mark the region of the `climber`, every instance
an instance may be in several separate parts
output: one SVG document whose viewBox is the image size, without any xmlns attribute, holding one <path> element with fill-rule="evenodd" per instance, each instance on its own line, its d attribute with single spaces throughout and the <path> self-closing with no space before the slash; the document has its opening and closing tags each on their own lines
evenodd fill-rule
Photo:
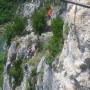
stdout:
<svg viewBox="0 0 90 90">
<path fill-rule="evenodd" d="M 25 64 L 25 71 L 28 71 L 28 66 L 29 65 Z"/>
<path fill-rule="evenodd" d="M 48 13 L 48 17 L 50 20 L 52 13 L 52 11 L 50 5 L 48 8 L 48 12 L 47 15 Z"/>
<path fill-rule="evenodd" d="M 32 56 L 32 48 L 30 47 L 28 51 L 28 55 Z"/>
<path fill-rule="evenodd" d="M 28 56 L 32 57 L 34 55 L 34 51 L 33 48 L 30 47 L 28 50 Z"/>
</svg>

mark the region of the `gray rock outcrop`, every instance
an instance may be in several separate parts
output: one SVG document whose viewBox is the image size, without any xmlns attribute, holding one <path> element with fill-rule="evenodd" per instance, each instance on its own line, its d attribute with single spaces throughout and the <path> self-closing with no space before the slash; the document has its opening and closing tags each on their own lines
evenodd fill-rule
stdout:
<svg viewBox="0 0 90 90">
<path fill-rule="evenodd" d="M 89 14 L 90 10 L 90 9 L 79 6 L 74 5 L 70 4 L 67 4 L 67 11 L 65 11 L 64 16 L 65 22 L 67 22 L 69 26 L 70 30 L 69 29 L 69 33 L 66 40 L 64 42 L 64 47 L 59 59 L 58 65 L 56 65 L 57 67 L 58 72 L 54 71 L 53 74 L 54 72 L 53 81 L 53 89 L 51 90 L 90 90 L 90 67 L 89 69 L 90 61 L 90 12 Z M 78 2 L 83 3 L 87 5 L 88 3 L 90 6 L 90 1 L 88 0 L 79 0 L 79 1 L 77 0 Z M 75 2 L 77 1 L 75 0 L 71 0 Z M 61 68 L 63 67 L 63 69 L 59 69 Z M 62 62 L 62 66 L 61 64 Z"/>
<path fill-rule="evenodd" d="M 33 85 L 36 85 L 36 90 L 90 90 L 90 9 L 68 3 L 66 7 L 64 7 L 65 4 L 63 5 L 64 9 L 63 8 L 62 16 L 64 19 L 64 28 L 63 26 L 64 32 L 64 45 L 61 53 L 59 57 L 59 60 L 53 62 L 53 63 L 52 67 L 47 64 L 46 64 L 44 55 L 42 53 L 37 63 L 34 68 L 36 68 L 37 76 L 34 78 L 38 81 Z M 34 10 L 38 7 L 40 3 L 33 3 L 34 0 L 32 0 L 32 3 L 26 4 L 25 4 L 23 8 L 22 15 L 25 17 L 29 17 L 28 21 L 28 25 L 26 27 L 26 31 L 29 31 L 29 34 L 25 35 L 26 36 L 17 37 L 16 40 L 11 43 L 11 45 L 8 50 L 7 59 L 6 64 L 4 68 L 4 77 L 3 90 L 12 90 L 11 87 L 8 73 L 7 73 L 9 66 L 13 60 L 18 60 L 20 59 L 24 61 L 25 60 L 31 59 L 31 57 L 28 57 L 28 48 L 31 47 L 33 52 L 37 51 L 36 50 L 35 48 L 37 44 L 37 37 L 32 30 L 33 28 L 31 24 L 30 18 Z M 20 86 L 16 87 L 16 89 L 14 90 L 26 90 L 27 86 L 29 86 L 29 84 L 27 85 L 29 77 L 30 78 L 32 67 L 32 65 L 30 65 L 26 64 L 28 70 L 25 70 L 24 66 L 23 69 L 24 75 Z M 43 43 L 47 42 L 49 38 L 53 36 L 52 32 L 45 32 L 47 33 L 43 33 L 39 38 Z M 90 0 L 70 0 L 72 1 L 82 3 L 88 5 L 90 5 Z M 52 18 L 54 18 L 58 15 L 56 14 L 59 10 L 59 8 L 57 9 L 54 15 L 54 11 Z M 68 33 L 64 30 L 66 30 L 68 29 Z M 37 58 L 39 57 L 34 57 Z M 34 81 L 36 80 L 31 80 Z"/>
</svg>

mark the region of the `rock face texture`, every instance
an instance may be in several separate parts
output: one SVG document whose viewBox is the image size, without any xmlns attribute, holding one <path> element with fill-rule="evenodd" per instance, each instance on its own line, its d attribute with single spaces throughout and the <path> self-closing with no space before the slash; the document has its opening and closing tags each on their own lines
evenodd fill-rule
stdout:
<svg viewBox="0 0 90 90">
<path fill-rule="evenodd" d="M 53 89 L 51 90 L 90 90 L 90 9 L 75 5 L 69 4 L 67 4 L 67 8 L 64 14 L 65 24 L 68 23 L 69 29 L 69 33 L 66 40 L 64 41 L 64 45 L 63 50 L 61 54 L 59 59 L 59 63 L 58 65 L 56 64 L 57 73 L 54 69 L 53 76 Z M 90 1 L 88 0 L 77 0 L 77 1 L 78 2 L 83 3 L 87 5 L 90 5 Z M 76 0 L 71 0 L 75 2 Z M 64 28 L 65 30 L 65 27 Z"/>
<path fill-rule="evenodd" d="M 16 39 L 12 41 L 10 46 L 7 50 L 7 56 L 4 68 L 4 73 L 3 77 L 4 75 L 3 86 L 3 90 L 12 90 L 12 85 L 10 85 L 14 83 L 12 82 L 14 81 L 10 82 L 10 78 L 11 78 L 8 73 L 8 70 L 13 67 L 11 67 L 12 65 L 12 61 L 15 60 L 21 60 L 19 59 L 25 60 L 26 58 L 30 58 L 28 54 L 29 49 L 29 45 L 32 49 L 32 51 L 35 51 L 35 47 L 37 44 L 37 36 L 31 31 L 32 29 L 31 22 L 28 18 L 28 25 L 26 27 L 26 31 L 27 31 L 31 32 L 31 33 L 28 34 L 24 36 L 20 37 L 16 37 Z M 38 5 L 40 4 L 36 3 L 27 3 L 29 4 L 25 4 L 21 12 L 19 13 L 25 17 L 29 17 L 30 18 L 32 13 L 33 13 L 36 8 L 38 8 Z M 20 86 L 15 89 L 18 90 L 26 90 L 26 82 L 30 74 L 31 70 L 31 66 L 26 67 L 28 68 L 28 72 L 27 72 L 24 70 L 23 69 L 24 75 L 22 82 Z M 18 11 L 17 12 L 18 14 Z"/>
<path fill-rule="evenodd" d="M 64 44 L 62 52 L 59 57 L 59 60 L 58 60 L 54 62 L 53 63 L 52 67 L 51 67 L 45 63 L 45 56 L 41 56 L 37 66 L 36 65 L 38 75 L 37 76 L 37 81 L 35 86 L 36 90 L 90 90 L 90 9 L 68 3 L 64 5 L 62 6 L 65 6 L 65 7 L 63 12 L 62 15 L 64 19 L 64 35 L 65 35 L 64 39 Z M 31 47 L 33 51 L 35 51 L 35 47 L 37 44 L 37 37 L 32 31 L 33 28 L 32 27 L 30 18 L 28 20 L 28 24 L 26 27 L 26 31 L 29 31 L 30 34 L 17 38 L 16 39 L 16 40 L 11 43 L 11 45 L 8 50 L 7 59 L 6 64 L 4 68 L 4 77 L 3 90 L 12 90 L 9 79 L 11 77 L 7 74 L 7 70 L 11 64 L 12 60 L 16 60 L 20 59 L 24 60 L 27 58 L 31 58 L 27 56 L 29 46 Z M 32 66 L 28 65 L 27 64 L 28 71 L 24 69 L 23 71 L 24 73 L 23 79 L 20 86 L 16 87 L 16 89 L 14 90 L 27 90 L 27 82 L 31 74 L 32 68 Z M 23 15 L 23 16 L 28 17 L 31 17 L 31 15 L 36 7 L 37 9 L 36 4 L 27 4 L 24 6 Z M 43 33 L 40 38 L 40 40 L 45 42 L 49 39 L 48 38 L 52 36 L 52 33 L 50 32 L 46 32 L 48 33 Z M 90 0 L 70 0 L 72 1 L 82 3 L 88 5 L 90 5 Z M 67 34 L 65 30 L 69 31 L 67 37 L 66 34 Z M 53 18 L 57 15 L 54 14 L 52 18 Z"/>
</svg>

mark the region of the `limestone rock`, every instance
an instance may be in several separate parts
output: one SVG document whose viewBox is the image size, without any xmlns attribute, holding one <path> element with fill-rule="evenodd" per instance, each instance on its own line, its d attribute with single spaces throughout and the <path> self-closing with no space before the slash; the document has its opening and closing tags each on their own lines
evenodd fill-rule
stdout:
<svg viewBox="0 0 90 90">
<path fill-rule="evenodd" d="M 89 66 L 90 64 L 90 41 L 89 43 L 90 39 L 90 13 L 89 15 L 90 10 L 90 9 L 89 9 L 82 7 L 74 5 L 68 4 L 67 5 L 67 11 L 65 16 L 64 16 L 66 23 L 67 21 L 70 29 L 68 36 L 67 37 L 67 38 L 64 43 L 64 47 L 60 56 L 58 65 L 56 65 L 57 67 L 58 72 L 54 71 L 53 74 L 54 72 L 53 83 L 53 90 L 90 90 L 90 74 L 89 76 L 90 70 Z M 79 0 L 78 2 L 86 4 L 89 4 L 90 2 L 89 0 Z M 63 67 L 63 69 L 62 70 L 59 68 Z M 76 0 L 72 0 L 72 1 L 76 2 Z M 76 11 L 76 16 L 75 13 L 75 9 Z M 62 65 L 60 64 L 61 62 L 62 64 Z M 77 6 L 77 11 L 76 9 Z M 73 8 L 70 8 L 71 7 Z"/>
</svg>

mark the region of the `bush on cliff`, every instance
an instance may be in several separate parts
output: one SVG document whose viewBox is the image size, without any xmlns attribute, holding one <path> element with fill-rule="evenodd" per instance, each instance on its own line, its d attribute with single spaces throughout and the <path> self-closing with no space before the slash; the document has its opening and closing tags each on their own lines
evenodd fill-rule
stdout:
<svg viewBox="0 0 90 90">
<path fill-rule="evenodd" d="M 52 24 L 52 28 L 53 36 L 50 42 L 51 46 L 50 44 L 49 47 L 51 53 L 55 58 L 55 56 L 58 52 L 62 50 L 63 38 L 63 22 L 62 18 L 58 17 L 55 19 L 53 19 Z"/>
<path fill-rule="evenodd" d="M 53 64 L 52 63 L 58 53 L 61 52 L 63 45 L 63 22 L 62 18 L 58 17 L 52 20 L 52 29 L 53 35 L 50 41 L 49 40 L 48 51 L 49 49 L 48 54 L 46 62 L 49 64 Z"/>
<path fill-rule="evenodd" d="M 34 29 L 34 30 L 37 34 L 42 35 L 40 34 L 44 31 L 46 24 L 45 11 L 44 9 L 39 9 L 41 10 L 35 10 L 35 11 L 32 16 L 32 25 Z"/>
<path fill-rule="evenodd" d="M 7 45 L 10 45 L 11 39 L 15 37 L 17 35 L 21 35 L 24 30 L 26 23 L 25 19 L 19 17 L 15 17 L 14 22 L 7 25 L 6 27 L 5 36 Z"/>
<path fill-rule="evenodd" d="M 28 80 L 29 86 L 28 85 L 27 90 L 35 90 L 37 81 L 37 71 L 36 70 L 38 69 L 34 68 L 33 68 L 31 72 L 31 74 Z"/>
<path fill-rule="evenodd" d="M 15 33 L 15 35 L 21 35 L 25 28 L 26 24 L 26 19 L 24 18 L 19 17 L 15 17 L 13 27 L 13 29 Z"/>
<path fill-rule="evenodd" d="M 23 2 L 27 1 L 31 1 L 29 0 L 0 0 L 0 26 L 1 24 L 5 24 L 5 23 L 13 21 L 13 17 L 16 15 L 16 11 L 19 5 L 20 6 Z"/>
<path fill-rule="evenodd" d="M 4 53 L 0 53 L 0 87 L 2 87 L 3 83 L 3 71 L 4 59 Z"/>
<path fill-rule="evenodd" d="M 13 87 L 15 90 L 16 86 L 19 86 L 20 85 L 22 80 L 23 80 L 23 75 L 22 62 L 21 60 L 17 60 L 13 62 L 13 65 L 10 69 L 10 73 L 9 71 L 10 76 L 14 78 Z"/>
</svg>

